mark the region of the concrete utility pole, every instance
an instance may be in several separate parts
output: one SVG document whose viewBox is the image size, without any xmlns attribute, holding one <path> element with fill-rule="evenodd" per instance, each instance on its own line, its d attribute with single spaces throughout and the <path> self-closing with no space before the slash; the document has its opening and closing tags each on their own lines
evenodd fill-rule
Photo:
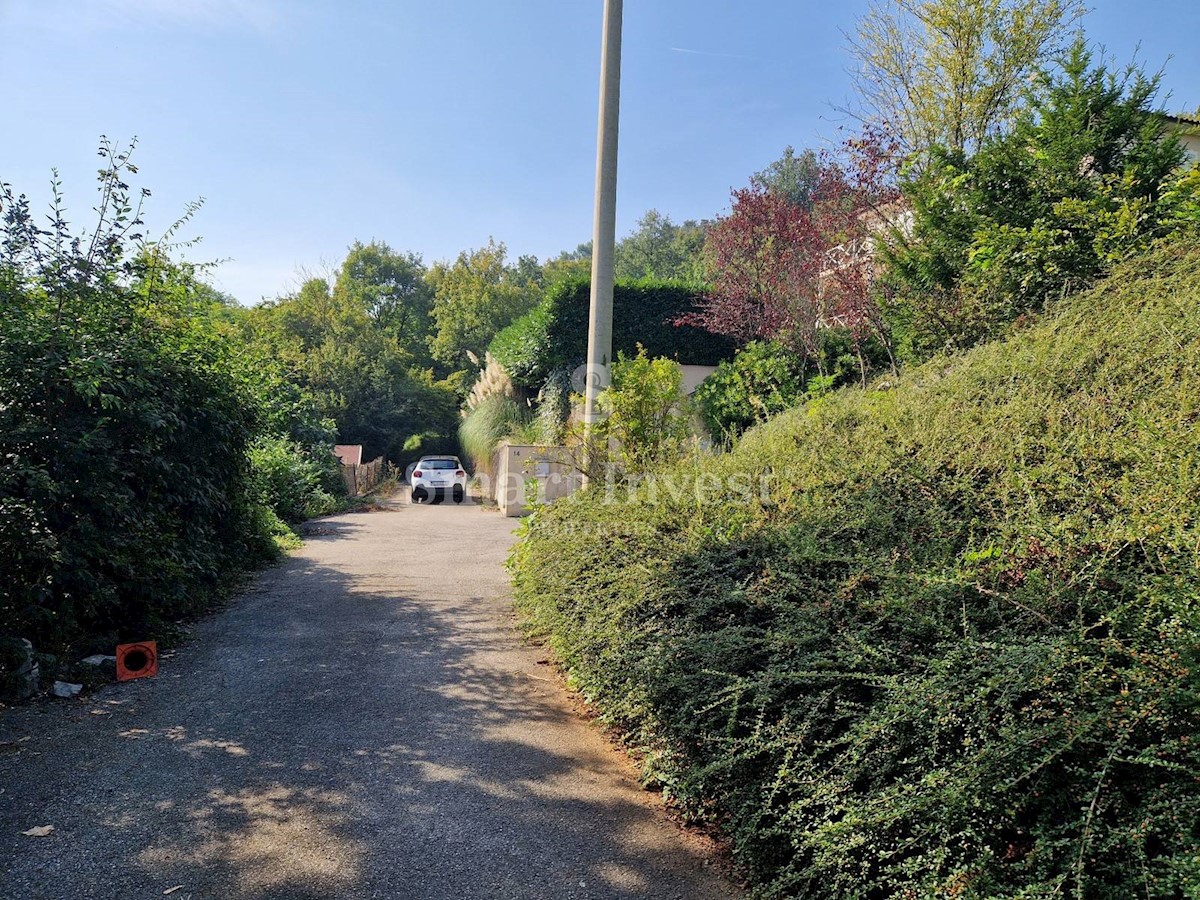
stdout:
<svg viewBox="0 0 1200 900">
<path fill-rule="evenodd" d="M 598 418 L 597 395 L 609 385 L 612 353 L 612 323 L 616 203 L 622 18 L 622 0 L 605 0 L 598 135 L 588 346 L 584 413 L 586 446 L 590 446 L 592 427 Z"/>
</svg>

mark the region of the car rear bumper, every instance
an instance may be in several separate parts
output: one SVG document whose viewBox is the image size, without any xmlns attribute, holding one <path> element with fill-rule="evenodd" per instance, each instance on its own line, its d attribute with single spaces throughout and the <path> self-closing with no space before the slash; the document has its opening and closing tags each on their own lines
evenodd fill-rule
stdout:
<svg viewBox="0 0 1200 900">
<path fill-rule="evenodd" d="M 461 482 L 444 485 L 435 485 L 420 483 L 413 485 L 411 492 L 412 500 L 419 501 L 446 498 L 463 499 L 466 494 L 466 486 Z"/>
</svg>

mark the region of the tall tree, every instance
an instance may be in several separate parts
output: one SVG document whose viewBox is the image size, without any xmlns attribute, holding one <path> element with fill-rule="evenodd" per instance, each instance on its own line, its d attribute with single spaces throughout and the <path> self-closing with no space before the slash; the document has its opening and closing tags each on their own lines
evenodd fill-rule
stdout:
<svg viewBox="0 0 1200 900">
<path fill-rule="evenodd" d="M 350 248 L 338 274 L 333 290 L 348 302 L 360 308 L 384 331 L 394 337 L 400 346 L 419 360 L 428 358 L 427 343 L 430 335 L 433 292 L 425 279 L 426 271 L 420 256 L 412 253 L 397 253 L 386 242 L 374 241 L 366 245 L 356 241 Z"/>
<path fill-rule="evenodd" d="M 545 287 L 545 270 L 535 255 L 520 255 L 514 267 L 513 282 L 520 287 L 540 289 Z"/>
<path fill-rule="evenodd" d="M 916 355 L 947 346 L 964 346 L 1003 331 L 1016 317 L 1040 311 L 1046 301 L 1079 289 L 1176 224 L 1181 195 L 1173 189 L 1184 153 L 1177 141 L 1164 134 L 1164 119 L 1154 103 L 1159 81 L 1132 67 L 1116 72 L 1097 64 L 1079 40 L 1053 75 L 1045 75 L 1009 137 L 988 142 L 969 160 L 958 154 L 936 155 L 934 165 L 904 187 L 914 211 L 913 237 L 888 251 L 893 277 L 899 286 L 917 338 Z"/>
<path fill-rule="evenodd" d="M 526 278 L 519 269 L 506 263 L 506 246 L 489 239 L 488 246 L 469 252 L 461 252 L 454 264 L 438 263 L 429 272 L 429 280 L 434 290 L 433 318 L 437 329 L 430 345 L 434 358 L 454 370 L 466 369 L 469 365 L 468 352 L 481 359 L 493 336 L 517 318 L 532 309 L 541 295 L 540 285 Z"/>
<path fill-rule="evenodd" d="M 577 245 L 573 251 L 563 251 L 556 257 L 545 262 L 542 268 L 544 285 L 548 287 L 558 282 L 583 277 L 589 277 L 591 270 L 591 253 L 592 249 L 591 240 Z"/>
<path fill-rule="evenodd" d="M 331 340 L 340 339 L 350 343 L 367 329 L 370 321 L 364 310 L 347 302 L 346 295 L 332 292 L 329 280 L 321 277 L 312 277 L 305 280 L 297 293 L 262 304 L 259 318 L 267 322 L 266 333 L 275 344 L 280 355 L 298 360 L 305 354 Z"/>
<path fill-rule="evenodd" d="M 781 158 L 752 177 L 751 183 L 781 197 L 801 209 L 811 208 L 822 171 L 822 163 L 818 154 L 809 148 L 797 155 L 793 147 L 787 146 Z"/>
<path fill-rule="evenodd" d="M 905 150 L 923 161 L 934 146 L 957 152 L 973 152 L 986 138 L 1008 131 L 1021 104 L 1024 87 L 1039 67 L 1059 50 L 1070 29 L 1085 12 L 1081 0 L 873 0 L 850 39 L 850 51 L 857 63 L 856 85 L 864 119 L 892 130 Z"/>
<path fill-rule="evenodd" d="M 615 251 L 614 267 L 616 278 L 633 279 L 648 277 L 662 279 L 703 280 L 702 252 L 706 225 L 689 220 L 678 226 L 668 216 L 652 208 L 638 220 L 637 228 L 618 242 Z"/>
<path fill-rule="evenodd" d="M 343 267 L 334 288 L 323 278 L 309 278 L 297 293 L 247 311 L 245 326 L 250 339 L 286 365 L 293 379 L 312 395 L 321 414 L 334 420 L 340 441 L 363 444 L 369 457 L 382 455 L 399 464 L 410 458 L 408 443 L 419 437 L 425 449 L 452 449 L 457 422 L 457 396 L 452 386 L 435 380 L 425 363 L 429 355 L 414 356 L 397 337 L 389 311 L 387 291 L 371 292 L 387 279 L 370 277 L 368 267 L 355 264 L 376 257 L 374 250 L 356 255 L 352 247 L 350 264 Z M 392 312 L 405 309 L 402 303 L 389 307 Z M 380 303 L 368 302 L 372 296 L 382 299 Z M 387 253 L 377 257 L 386 263 Z"/>
</svg>

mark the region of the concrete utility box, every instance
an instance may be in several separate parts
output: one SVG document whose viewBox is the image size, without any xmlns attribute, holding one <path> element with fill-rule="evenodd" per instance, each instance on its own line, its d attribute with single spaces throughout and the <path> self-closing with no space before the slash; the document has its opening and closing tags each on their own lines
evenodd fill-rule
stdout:
<svg viewBox="0 0 1200 900">
<path fill-rule="evenodd" d="M 509 517 L 527 515 L 531 510 L 530 499 L 539 504 L 552 502 L 573 492 L 582 486 L 582 475 L 575 470 L 565 448 L 556 446 L 514 445 L 502 445 L 497 451 L 493 494 L 502 514 Z"/>
</svg>

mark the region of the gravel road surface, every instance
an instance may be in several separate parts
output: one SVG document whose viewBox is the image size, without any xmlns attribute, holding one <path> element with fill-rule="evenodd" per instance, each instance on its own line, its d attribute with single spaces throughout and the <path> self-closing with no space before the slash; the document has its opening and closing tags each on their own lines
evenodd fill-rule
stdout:
<svg viewBox="0 0 1200 900">
<path fill-rule="evenodd" d="M 321 519 L 302 551 L 262 575 L 230 609 L 199 626 L 186 646 L 162 661 L 157 678 L 110 685 L 84 698 L 43 702 L 0 712 L 0 897 L 7 898 L 602 898 L 721 898 L 739 895 L 707 862 L 705 843 L 669 822 L 657 798 L 638 789 L 633 768 L 590 723 L 583 721 L 537 650 L 522 645 L 513 628 L 503 564 L 515 522 L 467 505 L 408 506 L 405 501 L 387 510 Z M 21 833 L 48 824 L 54 830 L 42 838 Z"/>
</svg>

